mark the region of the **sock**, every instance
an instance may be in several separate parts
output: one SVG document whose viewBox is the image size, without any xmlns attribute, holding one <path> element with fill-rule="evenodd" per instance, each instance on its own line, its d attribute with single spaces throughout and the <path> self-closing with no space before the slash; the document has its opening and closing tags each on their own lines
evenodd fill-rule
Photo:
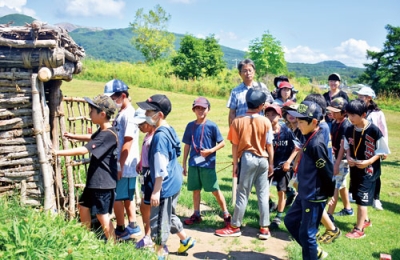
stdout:
<svg viewBox="0 0 400 260">
<path fill-rule="evenodd" d="M 195 210 L 194 213 L 195 215 L 199 217 L 200 215 L 200 211 Z"/>
<path fill-rule="evenodd" d="M 123 225 L 117 225 L 116 228 L 117 231 L 119 231 L 123 232 L 125 230 L 125 226 Z"/>
<path fill-rule="evenodd" d="M 137 223 L 135 222 L 129 222 L 129 226 L 132 228 L 135 228 L 137 225 Z"/>
<path fill-rule="evenodd" d="M 277 215 L 276 216 L 280 218 L 282 218 L 283 214 L 283 212 L 277 212 Z"/>
</svg>

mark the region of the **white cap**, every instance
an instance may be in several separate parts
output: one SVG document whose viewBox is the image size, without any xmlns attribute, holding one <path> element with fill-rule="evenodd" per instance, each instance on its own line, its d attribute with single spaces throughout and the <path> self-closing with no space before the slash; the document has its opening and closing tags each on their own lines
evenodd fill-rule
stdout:
<svg viewBox="0 0 400 260">
<path fill-rule="evenodd" d="M 147 120 L 146 119 L 145 113 L 146 111 L 140 108 L 138 108 L 135 112 L 133 120 L 134 123 L 138 125 L 143 123 Z"/>
<path fill-rule="evenodd" d="M 368 96 L 372 98 L 373 99 L 375 99 L 376 96 L 374 90 L 370 87 L 366 86 L 362 84 L 358 84 L 358 86 L 361 86 L 361 89 L 358 91 L 352 92 L 355 94 L 366 96 Z"/>
</svg>

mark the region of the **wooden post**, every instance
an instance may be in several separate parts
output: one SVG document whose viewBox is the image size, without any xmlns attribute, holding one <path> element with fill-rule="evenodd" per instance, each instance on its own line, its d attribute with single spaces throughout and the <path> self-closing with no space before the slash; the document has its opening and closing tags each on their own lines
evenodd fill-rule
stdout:
<svg viewBox="0 0 400 260">
<path fill-rule="evenodd" d="M 43 124 L 43 116 L 40 101 L 40 93 L 37 87 L 37 74 L 33 73 L 31 77 L 32 95 L 32 115 L 33 119 L 34 133 L 36 137 L 36 143 L 38 151 L 39 158 L 39 162 L 41 166 L 41 172 L 43 177 L 44 193 L 44 210 L 50 210 L 52 211 L 56 209 L 54 194 L 53 183 L 53 178 L 52 173 L 48 164 L 49 162 L 45 150 L 44 145 L 43 131 L 44 133 Z"/>
</svg>

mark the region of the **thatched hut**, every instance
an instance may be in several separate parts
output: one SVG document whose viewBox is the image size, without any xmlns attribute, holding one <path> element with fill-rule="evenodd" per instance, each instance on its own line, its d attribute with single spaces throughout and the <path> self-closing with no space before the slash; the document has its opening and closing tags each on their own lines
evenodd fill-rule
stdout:
<svg viewBox="0 0 400 260">
<path fill-rule="evenodd" d="M 68 209 L 70 216 L 74 216 L 75 212 L 74 188 L 72 172 L 67 170 L 67 187 L 73 193 L 65 198 L 63 194 L 63 179 L 60 164 L 52 155 L 52 149 L 60 147 L 60 141 L 63 142 L 63 147 L 68 147 L 68 142 L 60 137 L 60 132 L 65 130 L 63 98 L 60 89 L 63 80 L 68 81 L 72 80 L 73 75 L 81 72 L 82 66 L 80 61 L 85 55 L 84 49 L 76 44 L 65 29 L 44 24 L 38 20 L 22 26 L 0 25 L 0 195 L 11 194 L 19 194 L 22 203 L 35 206 L 42 206 L 46 210 Z M 65 209 L 65 201 L 70 201 Z"/>
</svg>

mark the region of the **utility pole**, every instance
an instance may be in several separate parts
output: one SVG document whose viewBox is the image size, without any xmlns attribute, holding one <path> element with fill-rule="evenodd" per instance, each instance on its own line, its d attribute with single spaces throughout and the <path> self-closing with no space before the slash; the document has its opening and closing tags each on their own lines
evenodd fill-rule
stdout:
<svg viewBox="0 0 400 260">
<path fill-rule="evenodd" d="M 238 61 L 239 61 L 241 60 L 234 58 L 236 59 L 231 60 L 234 61 L 235 61 L 235 68 L 237 68 Z"/>
</svg>

